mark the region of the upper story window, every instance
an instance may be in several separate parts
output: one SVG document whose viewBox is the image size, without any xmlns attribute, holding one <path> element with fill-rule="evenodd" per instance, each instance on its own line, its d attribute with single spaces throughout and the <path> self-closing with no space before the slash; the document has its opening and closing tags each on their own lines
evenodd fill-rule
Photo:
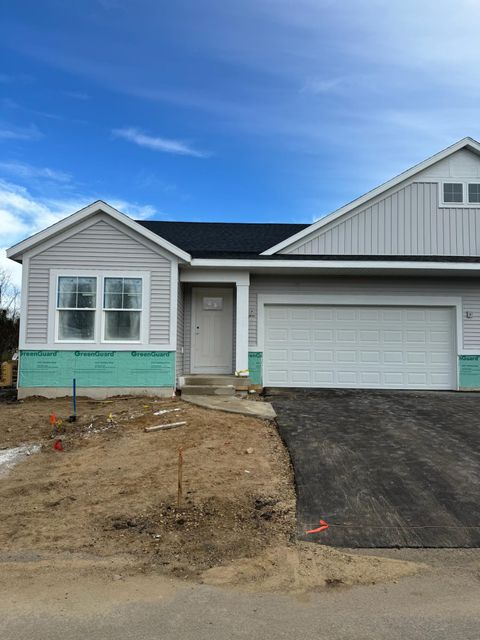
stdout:
<svg viewBox="0 0 480 640">
<path fill-rule="evenodd" d="M 480 204 L 480 182 L 443 182 L 442 187 L 442 204 L 445 206 L 463 206 L 476 205 Z"/>
<path fill-rule="evenodd" d="M 444 203 L 463 203 L 463 183 L 443 183 L 443 199 Z"/>
<path fill-rule="evenodd" d="M 64 341 L 93 341 L 95 336 L 96 297 L 97 277 L 60 276 L 58 279 L 57 302 L 58 324 L 58 339 Z"/>
<path fill-rule="evenodd" d="M 468 186 L 468 202 L 471 203 L 480 203 L 480 183 L 469 183 Z"/>
<path fill-rule="evenodd" d="M 104 328 L 104 341 L 140 341 L 140 336 L 142 305 L 142 278 L 129 278 L 107 277 L 104 280 L 104 313 L 105 317 Z"/>
</svg>

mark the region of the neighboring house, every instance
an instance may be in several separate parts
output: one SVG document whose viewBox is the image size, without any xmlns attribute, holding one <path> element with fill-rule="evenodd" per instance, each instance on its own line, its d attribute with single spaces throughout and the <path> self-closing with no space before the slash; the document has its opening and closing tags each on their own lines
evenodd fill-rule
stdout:
<svg viewBox="0 0 480 640">
<path fill-rule="evenodd" d="M 335 387 L 403 389 L 480 389 L 480 144 L 468 137 L 313 224 L 253 224 L 134 221 L 100 200 L 10 248 L 7 256 L 23 264 L 19 391 L 20 398 L 30 395 L 58 396 L 69 392 L 74 377 L 81 393 L 98 397 L 122 393 L 170 394 L 183 374 L 204 373 L 227 374 L 247 370 L 255 382 L 278 387 Z"/>
</svg>

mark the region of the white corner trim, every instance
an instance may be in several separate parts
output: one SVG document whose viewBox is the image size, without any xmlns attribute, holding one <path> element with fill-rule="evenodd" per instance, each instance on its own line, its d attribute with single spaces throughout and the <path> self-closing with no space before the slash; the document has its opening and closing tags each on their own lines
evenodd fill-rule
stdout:
<svg viewBox="0 0 480 640">
<path fill-rule="evenodd" d="M 90 205 L 64 218 L 58 222 L 9 248 L 6 253 L 8 258 L 15 260 L 19 258 L 27 251 L 73 226 L 93 215 L 102 212 L 158 245 L 185 261 L 190 263 L 191 257 L 188 253 L 140 225 L 128 216 L 115 209 L 110 205 L 102 201 L 96 201 Z"/>
<path fill-rule="evenodd" d="M 236 289 L 236 354 L 235 352 L 236 371 L 248 371 L 249 364 L 248 361 L 248 355 L 249 349 L 248 345 L 249 337 L 249 284 L 237 284 Z"/>
<path fill-rule="evenodd" d="M 171 270 L 170 279 L 170 331 L 169 336 L 170 344 L 174 346 L 174 350 L 176 350 L 177 342 L 178 305 L 178 264 L 175 262 L 170 262 L 170 268 Z"/>
<path fill-rule="evenodd" d="M 337 306 L 341 305 L 350 306 L 404 306 L 409 307 L 416 306 L 451 307 L 455 309 L 456 331 L 456 354 L 463 348 L 463 302 L 461 297 L 445 296 L 433 296 L 413 295 L 407 296 L 365 295 L 305 294 L 301 295 L 263 294 L 257 294 L 257 344 L 259 352 L 264 350 L 265 312 L 265 305 L 320 305 Z"/>
<path fill-rule="evenodd" d="M 223 269 L 224 270 L 216 269 L 188 269 L 180 269 L 180 281 L 187 283 L 234 283 L 238 285 L 249 285 L 250 281 L 250 274 L 246 271 Z"/>
<path fill-rule="evenodd" d="M 20 303 L 20 314 L 19 337 L 19 349 L 22 349 L 26 342 L 27 333 L 28 311 L 28 307 L 29 271 L 30 261 L 27 256 L 22 263 L 22 283 Z"/>
<path fill-rule="evenodd" d="M 270 248 L 264 251 L 261 255 L 272 255 L 291 245 L 358 207 L 404 181 L 410 178 L 463 148 L 468 148 L 480 155 L 480 143 L 470 137 L 466 137 L 418 164 L 415 165 L 374 189 L 363 195 L 337 210 L 323 217 L 304 229 Z"/>
</svg>

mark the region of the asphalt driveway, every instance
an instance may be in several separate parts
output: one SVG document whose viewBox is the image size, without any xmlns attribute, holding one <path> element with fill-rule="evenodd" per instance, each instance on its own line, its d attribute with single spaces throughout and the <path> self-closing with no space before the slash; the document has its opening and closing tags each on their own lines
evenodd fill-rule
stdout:
<svg viewBox="0 0 480 640">
<path fill-rule="evenodd" d="M 289 449 L 294 468 L 298 495 L 297 509 L 299 536 L 304 539 L 342 547 L 480 547 L 480 394 L 440 392 L 417 392 L 354 390 L 281 390 L 269 397 L 278 415 L 279 430 Z M 318 527 L 321 518 L 331 526 L 320 533 L 306 534 L 306 530 Z"/>
</svg>

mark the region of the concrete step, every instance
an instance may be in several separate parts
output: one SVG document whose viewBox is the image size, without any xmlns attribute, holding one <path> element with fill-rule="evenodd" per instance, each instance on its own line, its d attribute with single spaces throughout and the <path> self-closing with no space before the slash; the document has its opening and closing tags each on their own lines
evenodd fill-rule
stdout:
<svg viewBox="0 0 480 640">
<path fill-rule="evenodd" d="M 189 395 L 187 396 L 197 395 L 206 396 L 204 395 L 213 396 L 231 396 L 235 395 L 235 387 L 232 385 L 204 385 L 196 384 L 194 385 L 184 385 L 181 389 L 182 395 Z"/>
<path fill-rule="evenodd" d="M 250 383 L 250 378 L 244 378 L 231 375 L 215 375 L 195 374 L 193 375 L 187 375 L 180 377 L 179 384 L 180 388 L 187 386 L 233 386 L 236 388 L 240 387 L 247 388 Z"/>
</svg>

